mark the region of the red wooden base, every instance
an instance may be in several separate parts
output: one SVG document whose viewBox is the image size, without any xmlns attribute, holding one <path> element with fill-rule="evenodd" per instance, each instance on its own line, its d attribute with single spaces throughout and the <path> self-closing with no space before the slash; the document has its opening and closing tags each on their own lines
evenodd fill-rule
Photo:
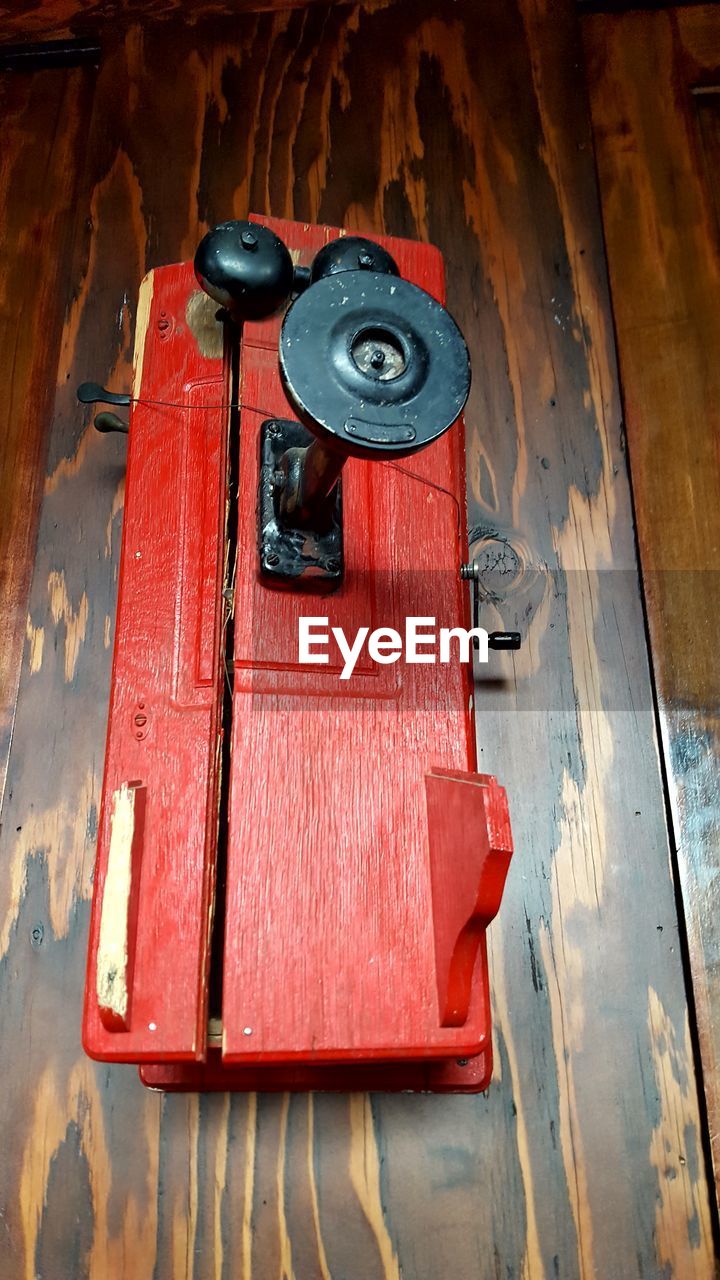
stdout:
<svg viewBox="0 0 720 1280">
<path fill-rule="evenodd" d="M 368 1091 L 385 1092 L 478 1093 L 488 1088 L 492 1070 L 492 1054 L 489 1048 L 484 1054 L 466 1060 L 430 1063 L 418 1062 L 370 1064 L 363 1063 L 338 1065 L 327 1067 L 307 1065 L 276 1067 L 236 1067 L 223 1065 L 219 1051 L 209 1051 L 207 1062 L 195 1064 L 147 1064 L 139 1067 L 140 1078 L 146 1086 L 165 1091 L 191 1091 L 206 1092 L 229 1091 L 277 1092 L 294 1091 L 343 1092 Z"/>
</svg>

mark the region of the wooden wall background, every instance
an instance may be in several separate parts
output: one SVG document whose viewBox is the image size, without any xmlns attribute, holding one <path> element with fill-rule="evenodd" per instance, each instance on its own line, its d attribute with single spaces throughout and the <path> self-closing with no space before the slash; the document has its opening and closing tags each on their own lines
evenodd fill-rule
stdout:
<svg viewBox="0 0 720 1280">
<path fill-rule="evenodd" d="M 588 72 L 625 403 L 637 525 L 678 866 L 686 924 L 716 1182 L 720 1186 L 720 730 L 720 670 L 715 619 L 720 615 L 720 100 L 720 8 L 700 4 L 694 8 L 653 14 L 599 15 L 585 22 Z"/>
<path fill-rule="evenodd" d="M 191 0 L 191 4 L 183 0 L 10 0 L 8 7 L 0 6 L 0 46 L 5 43 L 107 36 L 109 30 L 125 32 L 132 24 L 161 23 L 174 20 L 193 25 L 209 18 L 305 7 L 322 0 Z M 348 4 L 351 0 L 329 0 L 336 4 Z"/>
<path fill-rule="evenodd" d="M 0 380 L 5 389 L 0 410 L 0 713 L 0 803 L 3 794 L 26 627 L 27 600 L 31 577 L 55 380 L 67 293 L 76 212 L 75 195 L 81 167 L 78 162 L 83 117 L 93 101 L 90 77 L 78 68 L 70 73 L 55 69 L 42 75 L 0 76 L 0 115 L 3 121 L 3 145 L 0 151 Z"/>
<path fill-rule="evenodd" d="M 460 0 L 451 6 L 404 0 L 367 8 L 319 7 L 185 26 L 136 27 L 107 44 L 83 120 L 67 288 L 55 298 L 61 329 L 45 485 L 0 838 L 0 1077 L 3 1082 L 0 1176 L 0 1267 L 3 1277 L 166 1277 L 321 1280 L 470 1277 L 703 1277 L 713 1274 L 713 1245 L 704 1152 L 665 823 L 589 128 L 575 16 L 569 4 L 540 0 Z M 474 548 L 499 599 L 497 620 L 526 632 L 524 651 L 477 686 L 479 758 L 509 789 L 517 851 L 500 917 L 490 932 L 496 1059 L 493 1087 L 481 1098 L 362 1096 L 160 1096 L 143 1091 L 132 1068 L 102 1067 L 84 1059 L 78 1037 L 108 690 L 123 497 L 123 440 L 98 437 L 74 400 L 74 387 L 86 377 L 127 388 L 138 283 L 148 266 L 189 257 L 207 224 L 248 210 L 431 239 L 446 253 L 450 304 L 470 339 L 475 384 L 467 418 L 470 516 Z M 85 74 L 68 73 L 68 93 L 82 94 Z"/>
</svg>

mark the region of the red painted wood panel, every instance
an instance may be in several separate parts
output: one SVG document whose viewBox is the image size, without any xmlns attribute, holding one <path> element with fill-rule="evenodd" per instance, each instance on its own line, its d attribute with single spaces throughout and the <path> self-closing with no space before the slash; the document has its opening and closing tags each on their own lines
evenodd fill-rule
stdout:
<svg viewBox="0 0 720 1280">
<path fill-rule="evenodd" d="M 498 912 L 512 852 L 512 840 L 504 792 L 491 775 L 472 775 L 435 771 L 425 776 L 426 791 L 438 1003 L 442 1025 L 460 1027 L 466 1022 L 472 998 L 472 984 L 477 956 L 487 927 Z"/>
<path fill-rule="evenodd" d="M 139 338 L 136 348 L 134 395 L 154 401 L 179 402 L 188 408 L 159 403 L 135 403 L 131 412 L 118 610 L 103 796 L 99 830 L 84 1019 L 84 1044 L 91 1056 L 135 1061 L 155 1057 L 192 1059 L 204 1055 L 207 1017 L 207 969 L 216 844 L 221 682 L 220 639 L 225 512 L 226 411 L 219 407 L 227 398 L 221 330 L 187 263 L 155 270 L 145 281 L 139 307 Z M 129 883 L 131 918 L 137 917 L 134 953 L 125 956 L 126 977 L 131 983 L 126 1031 L 104 1025 L 98 1008 L 97 979 L 102 916 L 111 932 L 119 927 L 127 904 L 113 899 L 129 890 L 122 878 L 106 893 L 115 794 L 128 782 L 145 787 L 145 810 L 139 864 Z M 123 974 L 110 971 L 110 982 L 122 984 Z"/>
<path fill-rule="evenodd" d="M 492 1052 L 490 1046 L 484 1053 L 472 1058 L 446 1061 L 429 1059 L 398 1062 L 381 1062 L 322 1065 L 297 1062 L 282 1065 L 263 1063 L 226 1065 L 219 1051 L 209 1051 L 207 1063 L 183 1063 L 142 1064 L 139 1076 L 148 1087 L 170 1091 L 258 1091 L 271 1093 L 289 1091 L 350 1092 L 367 1091 L 389 1093 L 398 1092 L 475 1093 L 483 1091 L 489 1086 L 492 1069 Z M 482 966 L 476 976 L 477 983 L 487 989 L 487 967 L 483 948 Z"/>
<path fill-rule="evenodd" d="M 425 779 L 431 769 L 475 770 L 470 669 L 460 663 L 378 666 L 368 661 L 346 682 L 340 680 L 340 651 L 331 649 L 329 666 L 298 666 L 298 618 L 319 615 L 352 637 L 359 626 L 390 626 L 404 633 L 406 615 L 434 617 L 438 626 L 470 625 L 458 567 L 466 554 L 462 423 L 417 457 L 393 465 L 350 459 L 342 473 L 346 575 L 341 589 L 328 598 L 268 590 L 257 578 L 255 520 L 260 416 L 247 410 L 242 413 L 238 565 L 236 583 L 235 670 L 223 1000 L 223 1055 L 228 1063 L 448 1057 L 481 1053 L 489 1038 L 487 991 L 477 983 L 464 1025 L 443 1027 L 438 1005 Z M 278 318 L 244 328 L 241 353 L 242 402 L 291 417 L 277 374 Z M 442 258 L 433 247 L 400 240 L 382 241 L 396 257 L 402 275 L 443 299 Z M 319 229 L 272 222 L 300 261 L 308 261 L 321 242 Z M 469 829 L 467 839 L 482 841 L 483 831 Z"/>
</svg>

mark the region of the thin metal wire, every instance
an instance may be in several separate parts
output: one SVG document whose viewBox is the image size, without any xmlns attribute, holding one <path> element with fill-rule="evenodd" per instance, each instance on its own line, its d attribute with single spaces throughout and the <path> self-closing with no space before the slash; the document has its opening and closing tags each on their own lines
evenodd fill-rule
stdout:
<svg viewBox="0 0 720 1280">
<path fill-rule="evenodd" d="M 192 404 L 130 396 L 130 403 L 151 406 L 169 407 L 184 410 L 207 410 L 211 409 L 226 410 L 242 410 L 263 415 L 269 418 L 277 418 L 277 413 L 265 408 L 238 401 Z M 451 498 L 456 508 L 459 531 L 462 525 L 460 504 L 456 495 L 449 489 L 396 463 L 386 459 L 380 459 L 383 464 L 420 483 L 433 488 Z"/>
<path fill-rule="evenodd" d="M 416 481 L 440 492 L 451 498 L 455 506 L 458 526 L 458 531 L 460 534 L 462 529 L 461 510 L 460 503 L 455 493 L 441 485 L 404 467 L 399 463 L 384 459 L 382 459 L 383 464 Z"/>
<path fill-rule="evenodd" d="M 236 401 L 212 403 L 200 403 L 194 404 L 165 400 L 151 399 L 143 397 L 132 397 L 128 398 L 130 404 L 139 404 L 151 406 L 169 407 L 184 410 L 207 410 L 211 409 L 226 410 L 242 409 L 265 415 L 271 418 L 278 417 L 273 411 L 262 407 L 248 404 L 242 401 Z"/>
</svg>

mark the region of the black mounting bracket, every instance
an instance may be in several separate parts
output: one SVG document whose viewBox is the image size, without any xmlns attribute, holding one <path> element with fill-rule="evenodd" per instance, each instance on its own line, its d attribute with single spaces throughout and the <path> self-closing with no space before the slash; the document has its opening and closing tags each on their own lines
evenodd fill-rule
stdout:
<svg viewBox="0 0 720 1280">
<path fill-rule="evenodd" d="M 283 419 L 274 419 L 263 422 L 260 432 L 260 467 L 257 514 L 260 574 L 267 585 L 286 586 L 315 592 L 334 590 L 343 578 L 343 548 L 340 480 L 336 480 L 324 502 L 313 504 L 311 520 L 303 519 L 300 511 L 296 517 L 288 508 L 288 490 L 294 487 L 305 471 L 303 464 L 308 457 L 307 450 L 317 443 L 314 435 L 299 423 Z"/>
</svg>

